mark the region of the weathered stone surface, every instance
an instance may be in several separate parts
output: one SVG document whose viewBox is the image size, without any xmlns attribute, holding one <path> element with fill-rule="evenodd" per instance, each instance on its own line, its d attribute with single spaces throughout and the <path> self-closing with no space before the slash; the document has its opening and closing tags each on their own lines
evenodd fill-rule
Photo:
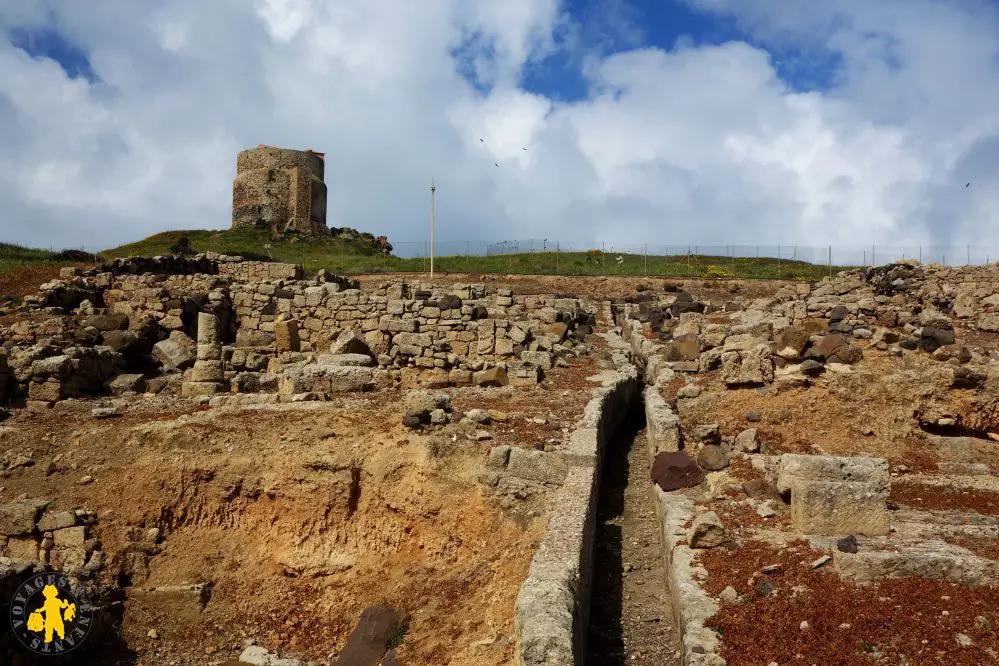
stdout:
<svg viewBox="0 0 999 666">
<path fill-rule="evenodd" d="M 355 353 L 344 353 L 342 354 L 325 354 L 317 356 L 317 363 L 322 364 L 340 366 L 371 367 L 376 365 L 375 359 L 368 355 Z"/>
<path fill-rule="evenodd" d="M 340 333 L 330 346 L 330 353 L 335 355 L 346 354 L 362 354 L 368 356 L 373 356 L 372 352 L 365 338 L 358 331 L 348 330 Z"/>
<path fill-rule="evenodd" d="M 844 534 L 883 535 L 889 533 L 889 514 L 885 505 L 886 495 L 867 482 L 836 482 L 796 479 L 791 486 L 791 516 L 794 529 L 805 534 L 839 535 Z"/>
<path fill-rule="evenodd" d="M 140 393 L 145 390 L 146 382 L 144 376 L 140 374 L 122 374 L 114 378 L 110 383 L 108 387 L 112 395 L 121 395 L 127 392 L 135 392 Z"/>
<path fill-rule="evenodd" d="M 820 361 L 824 361 L 833 356 L 840 348 L 849 344 L 848 338 L 840 333 L 831 333 L 824 336 L 815 344 L 809 349 L 805 356 L 807 358 L 813 358 Z"/>
<path fill-rule="evenodd" d="M 407 415 L 414 415 L 427 414 L 436 409 L 442 409 L 448 412 L 451 408 L 451 396 L 446 392 L 418 389 L 408 391 L 404 399 L 404 407 Z"/>
<path fill-rule="evenodd" d="M 691 548 L 712 548 L 722 545 L 726 539 L 726 528 L 715 512 L 708 511 L 699 514 L 695 517 L 688 531 L 688 543 Z"/>
<path fill-rule="evenodd" d="M 777 464 L 776 488 L 781 494 L 789 491 L 793 482 L 798 479 L 839 482 L 860 482 L 869 484 L 879 492 L 887 493 L 890 487 L 889 467 L 887 460 L 878 458 L 822 456 L 799 454 L 782 454 Z"/>
<path fill-rule="evenodd" d="M 956 388 L 973 389 L 983 387 L 988 379 L 987 373 L 976 370 L 972 368 L 962 366 L 953 368 L 951 387 Z"/>
<path fill-rule="evenodd" d="M 200 345 L 214 345 L 219 343 L 218 319 L 214 314 L 199 311 L 197 321 L 197 343 Z"/>
<path fill-rule="evenodd" d="M 668 361 L 697 361 L 700 355 L 700 341 L 696 335 L 681 335 L 673 339 L 667 346 L 667 352 L 666 357 Z"/>
<path fill-rule="evenodd" d="M 279 393 L 286 394 L 297 394 L 315 391 L 330 393 L 367 391 L 374 387 L 373 377 L 371 368 L 312 364 L 283 372 L 279 380 Z"/>
<path fill-rule="evenodd" d="M 299 333 L 298 320 L 291 318 L 289 319 L 280 319 L 274 322 L 275 348 L 277 352 L 298 352 L 301 348 L 301 343 Z"/>
<path fill-rule="evenodd" d="M 507 468 L 508 473 L 519 478 L 555 485 L 561 485 L 565 479 L 568 469 L 568 465 L 563 457 L 542 451 L 514 448 L 510 450 Z"/>
<path fill-rule="evenodd" d="M 774 342 L 774 351 L 777 356 L 790 360 L 796 360 L 800 357 L 809 341 L 809 334 L 805 331 L 801 329 L 793 327 L 788 327 L 776 335 Z"/>
<path fill-rule="evenodd" d="M 210 588 L 202 584 L 191 584 L 145 588 L 134 586 L 126 587 L 126 595 L 130 608 L 136 612 L 161 614 L 171 620 L 193 625 L 199 621 L 210 596 Z"/>
<path fill-rule="evenodd" d="M 153 347 L 153 354 L 162 364 L 165 369 L 182 369 L 192 366 L 196 359 L 196 344 L 191 338 L 181 331 L 172 331 L 168 339 L 156 343 Z"/>
<path fill-rule="evenodd" d="M 742 431 L 736 435 L 733 446 L 734 451 L 756 453 L 759 449 L 759 444 L 757 440 L 757 428 L 749 428 Z"/>
<path fill-rule="evenodd" d="M 726 468 L 729 464 L 729 457 L 723 446 L 712 444 L 702 446 L 698 454 L 697 461 L 700 466 L 710 471 L 718 471 Z"/>
<path fill-rule="evenodd" d="M 919 347 L 925 351 L 932 352 L 942 346 L 954 344 L 956 339 L 953 329 L 948 329 L 936 328 L 929 326 L 925 326 L 920 330 Z"/>
<path fill-rule="evenodd" d="M 42 532 L 52 531 L 75 526 L 77 521 L 77 517 L 75 511 L 62 511 L 44 515 L 37 523 L 37 529 Z"/>
<path fill-rule="evenodd" d="M 42 512 L 48 504 L 48 500 L 26 499 L 0 504 L 0 535 L 12 536 L 29 534 L 35 529 L 36 523 Z"/>
<path fill-rule="evenodd" d="M 695 460 L 683 451 L 665 451 L 656 455 L 651 470 L 651 480 L 664 491 L 672 491 L 677 489 L 698 486 L 704 479 L 704 473 Z"/>
<path fill-rule="evenodd" d="M 197 360 L 187 376 L 189 382 L 220 382 L 224 380 L 224 370 L 221 361 L 209 360 Z"/>
<path fill-rule="evenodd" d="M 302 666 L 302 662 L 298 659 L 286 658 L 281 658 L 261 646 L 253 645 L 246 647 L 240 655 L 239 660 L 239 664 L 247 664 L 250 666 Z"/>
<path fill-rule="evenodd" d="M 499 366 L 473 373 L 473 378 L 474 384 L 485 387 L 496 386 L 503 386 L 510 383 L 505 369 Z"/>
<path fill-rule="evenodd" d="M 774 367 L 771 348 L 767 345 L 759 345 L 748 352 L 725 352 L 722 357 L 722 377 L 727 386 L 754 385 L 772 382 L 774 378 Z"/>
</svg>

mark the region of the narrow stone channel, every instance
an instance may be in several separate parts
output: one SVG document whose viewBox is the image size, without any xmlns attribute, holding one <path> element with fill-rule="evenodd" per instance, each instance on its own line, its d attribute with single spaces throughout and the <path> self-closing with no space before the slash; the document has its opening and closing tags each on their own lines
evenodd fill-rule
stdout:
<svg viewBox="0 0 999 666">
<path fill-rule="evenodd" d="M 673 622 L 654 508 L 644 424 L 638 414 L 633 422 L 623 427 L 615 446 L 607 451 L 598 504 L 593 587 L 587 655 L 587 666 L 610 666 L 632 664 L 675 666 L 679 664 L 679 637 Z"/>
</svg>

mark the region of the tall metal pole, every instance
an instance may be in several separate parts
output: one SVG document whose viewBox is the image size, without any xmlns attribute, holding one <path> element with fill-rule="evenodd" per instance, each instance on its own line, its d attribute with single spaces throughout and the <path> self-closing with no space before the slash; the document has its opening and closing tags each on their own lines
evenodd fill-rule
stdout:
<svg viewBox="0 0 999 666">
<path fill-rule="evenodd" d="M 435 194 L 436 190 L 435 179 L 432 177 L 431 192 L 430 221 L 430 277 L 432 278 L 434 274 L 434 245 L 435 223 Z"/>
</svg>

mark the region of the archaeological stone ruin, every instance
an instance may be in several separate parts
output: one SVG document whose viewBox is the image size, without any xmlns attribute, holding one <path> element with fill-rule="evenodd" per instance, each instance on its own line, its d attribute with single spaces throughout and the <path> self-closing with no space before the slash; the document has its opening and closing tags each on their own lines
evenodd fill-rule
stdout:
<svg viewBox="0 0 999 666">
<path fill-rule="evenodd" d="M 188 257 L 132 257 L 89 268 L 67 268 L 20 303 L 4 306 L 0 340 L 0 446 L 0 592 L 35 569 L 68 571 L 98 606 L 144 620 L 164 607 L 186 623 L 166 640 L 145 625 L 128 640 L 149 658 L 247 603 L 232 592 L 246 575 L 253 595 L 270 585 L 279 590 L 256 620 L 270 631 L 229 636 L 215 654 L 245 663 L 330 666 L 362 653 L 372 663 L 578 664 L 603 662 L 621 642 L 633 655 L 690 665 L 824 663 L 842 654 L 889 663 L 990 663 L 999 657 L 994 639 L 999 575 L 999 451 L 999 268 L 924 266 L 911 262 L 840 273 L 815 283 L 752 284 L 639 278 L 611 297 L 518 289 L 514 279 L 469 281 L 379 276 L 361 280 L 291 265 L 209 253 Z M 290 589 L 320 599 L 279 617 L 276 610 Z M 206 549 L 173 580 L 162 572 L 204 541 Z M 622 610 L 606 625 L 608 598 Z M 186 645 L 170 659 L 204 652 Z"/>
<path fill-rule="evenodd" d="M 327 188 L 324 182 L 325 165 L 323 154 L 310 151 L 299 151 L 260 145 L 255 148 L 242 151 L 237 155 L 237 174 L 233 183 L 232 228 L 246 227 L 271 229 L 281 232 L 291 231 L 306 235 L 327 233 Z"/>
</svg>

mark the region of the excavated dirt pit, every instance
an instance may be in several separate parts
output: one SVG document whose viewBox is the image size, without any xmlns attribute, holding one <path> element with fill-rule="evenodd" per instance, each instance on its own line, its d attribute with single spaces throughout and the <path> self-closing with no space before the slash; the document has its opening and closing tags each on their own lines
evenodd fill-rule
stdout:
<svg viewBox="0 0 999 666">
<path fill-rule="evenodd" d="M 333 663 L 363 609 L 381 603 L 409 614 L 408 629 L 396 639 L 398 659 L 404 664 L 506 664 L 513 658 L 514 602 L 546 523 L 548 489 L 541 487 L 515 503 L 477 482 L 487 451 L 496 444 L 530 447 L 564 436 L 581 415 L 593 385 L 583 379 L 596 370 L 592 356 L 551 372 L 551 380 L 536 388 L 450 389 L 455 409 L 490 408 L 498 413 L 492 424 L 471 427 L 456 424 L 413 431 L 402 427 L 402 391 L 338 397 L 332 401 L 209 410 L 186 403 L 139 398 L 122 417 L 95 421 L 87 407 L 78 413 L 20 411 L 0 427 L 0 458 L 23 462 L 0 479 L 0 503 L 23 497 L 51 499 L 49 512 L 84 507 L 97 513 L 98 522 L 91 531 L 102 543 L 106 563 L 100 575 L 103 586 L 123 589 L 128 599 L 120 632 L 127 650 L 113 660 L 130 664 L 225 664 L 237 658 L 249 640 L 273 650 L 304 655 L 321 663 Z M 197 594 L 141 594 L 140 588 L 162 588 L 203 583 L 208 591 L 203 610 Z"/>
</svg>

